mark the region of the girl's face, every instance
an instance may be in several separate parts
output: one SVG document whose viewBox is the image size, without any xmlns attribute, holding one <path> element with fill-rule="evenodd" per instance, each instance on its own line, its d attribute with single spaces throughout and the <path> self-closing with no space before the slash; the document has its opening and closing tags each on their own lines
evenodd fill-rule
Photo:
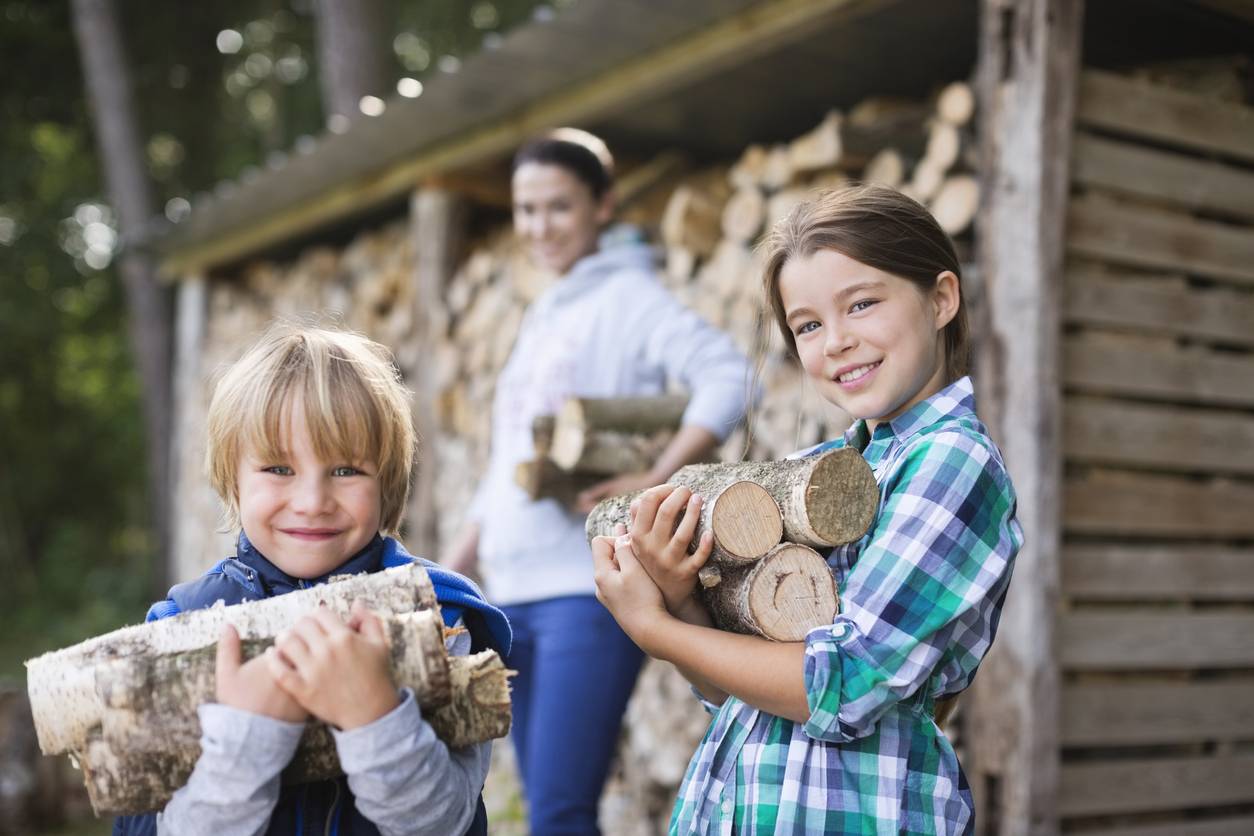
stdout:
<svg viewBox="0 0 1254 836">
<path fill-rule="evenodd" d="M 316 455 L 300 401 L 293 401 L 290 410 L 285 453 L 276 460 L 265 459 L 254 449 L 243 450 L 238 471 L 238 504 L 243 531 L 255 547 L 277 567 L 292 577 L 308 579 L 326 575 L 362 549 L 380 529 L 381 493 L 375 462 L 346 460 L 325 460 Z"/>
<path fill-rule="evenodd" d="M 801 364 L 824 398 L 857 418 L 866 419 L 871 430 L 881 422 L 891 420 L 945 386 L 944 328 L 958 311 L 959 281 L 951 271 L 940 273 L 934 291 L 923 294 L 913 282 L 865 265 L 835 250 L 818 250 L 814 254 L 785 262 L 779 277 L 779 290 L 788 326 L 794 335 Z"/>
<path fill-rule="evenodd" d="M 515 171 L 512 181 L 514 227 L 517 234 L 529 247 L 532 256 L 538 265 L 563 275 L 577 261 L 595 250 L 600 229 L 611 219 L 612 203 L 608 194 L 599 200 L 595 198 L 590 188 L 573 173 L 561 166 L 527 161 Z"/>
</svg>

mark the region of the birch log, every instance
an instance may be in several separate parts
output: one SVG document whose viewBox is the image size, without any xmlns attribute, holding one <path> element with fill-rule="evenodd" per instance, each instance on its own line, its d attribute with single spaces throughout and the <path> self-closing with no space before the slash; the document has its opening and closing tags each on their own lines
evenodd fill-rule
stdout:
<svg viewBox="0 0 1254 836">
<path fill-rule="evenodd" d="M 725 466 L 711 465 L 689 465 L 673 474 L 667 483 L 683 486 L 702 496 L 704 500 L 694 539 L 694 544 L 707 529 L 713 533 L 714 545 L 711 554 L 711 561 L 731 565 L 744 564 L 757 560 L 779 542 L 783 532 L 779 509 L 776 503 L 762 486 L 740 478 Z M 634 492 L 605 500 L 598 504 L 587 518 L 586 529 L 589 540 L 598 535 L 612 535 L 617 524 L 630 525 L 630 504 L 643 492 Z"/>
<path fill-rule="evenodd" d="M 272 644 L 274 635 L 320 604 L 346 618 L 352 601 L 359 598 L 381 614 L 389 646 L 389 665 L 396 684 L 411 688 L 435 729 L 448 745 L 460 746 L 501 736 L 509 727 L 507 673 L 493 652 L 451 662 L 444 648 L 443 624 L 426 571 L 416 563 L 378 573 L 349 578 L 274 598 L 193 612 L 171 619 L 121 630 L 28 662 L 28 684 L 41 747 L 46 755 L 69 751 L 83 771 L 89 797 L 97 814 L 124 814 L 160 809 L 188 778 L 200 754 L 197 706 L 214 699 L 216 638 L 221 623 L 233 623 L 242 635 L 244 658 L 251 658 Z M 321 779 L 341 774 L 332 738 L 323 723 L 312 722 L 283 778 L 287 783 Z"/>
<path fill-rule="evenodd" d="M 793 543 L 782 543 L 751 565 L 723 571 L 721 581 L 713 587 L 701 589 L 700 593 L 719 629 L 741 633 L 756 634 L 775 641 L 801 641 L 812 628 L 832 623 L 838 607 L 838 597 L 834 578 L 825 560 L 811 548 Z"/>
</svg>

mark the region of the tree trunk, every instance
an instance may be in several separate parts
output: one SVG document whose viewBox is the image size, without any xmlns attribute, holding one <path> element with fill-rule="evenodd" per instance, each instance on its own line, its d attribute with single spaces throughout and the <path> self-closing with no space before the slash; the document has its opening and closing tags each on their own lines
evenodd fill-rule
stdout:
<svg viewBox="0 0 1254 836">
<path fill-rule="evenodd" d="M 779 542 L 783 532 L 779 509 L 776 503 L 761 485 L 743 479 L 728 465 L 690 465 L 679 470 L 667 481 L 671 484 L 685 486 L 704 498 L 694 540 L 694 545 L 706 530 L 713 532 L 714 544 L 710 559 L 717 564 L 739 565 L 757 560 Z M 589 538 L 599 535 L 612 535 L 617 524 L 630 525 L 630 504 L 643 492 L 634 492 L 602 501 L 591 512 L 585 525 Z"/>
<path fill-rule="evenodd" d="M 494 651 L 450 660 L 445 650 L 442 622 L 426 571 L 413 564 L 370 575 L 358 576 L 271 599 L 193 612 L 175 619 L 120 630 L 28 662 L 28 682 L 41 748 L 47 755 L 69 750 L 82 768 L 92 804 L 97 813 L 132 813 L 161 808 L 190 774 L 199 755 L 198 705 L 214 699 L 216 636 L 221 623 L 234 623 L 244 638 L 244 656 L 249 659 L 271 645 L 275 634 L 321 604 L 343 617 L 358 598 L 382 614 L 390 650 L 389 664 L 395 683 L 411 688 L 438 736 L 454 748 L 498 737 L 509 731 L 508 674 Z M 283 778 L 288 783 L 325 779 L 341 773 L 332 738 L 323 724 L 312 722 Z"/>
<path fill-rule="evenodd" d="M 172 353 L 171 310 L 170 293 L 159 284 L 154 258 L 135 244 L 144 238 L 146 226 L 155 213 L 144 158 L 144 146 L 133 96 L 128 63 L 113 0 L 72 0 L 73 18 L 109 201 L 117 212 L 122 250 L 118 265 L 127 303 L 129 343 L 141 380 L 147 460 L 149 505 L 157 564 L 151 584 L 163 593 L 167 587 L 170 532 L 172 388 L 170 360 Z"/>
<path fill-rule="evenodd" d="M 838 597 L 834 577 L 822 556 L 808 547 L 791 543 L 782 543 L 751 565 L 723 571 L 720 582 L 711 588 L 702 588 L 700 593 L 718 628 L 733 632 L 759 635 L 775 641 L 801 641 L 812 628 L 832 623 L 838 609 Z"/>
<path fill-rule="evenodd" d="M 337 114 L 350 117 L 360 114 L 360 99 L 368 95 L 385 96 L 390 82 L 387 3 L 383 0 L 317 0 L 315 7 L 317 25 L 318 61 L 324 112 L 328 118 Z"/>
</svg>

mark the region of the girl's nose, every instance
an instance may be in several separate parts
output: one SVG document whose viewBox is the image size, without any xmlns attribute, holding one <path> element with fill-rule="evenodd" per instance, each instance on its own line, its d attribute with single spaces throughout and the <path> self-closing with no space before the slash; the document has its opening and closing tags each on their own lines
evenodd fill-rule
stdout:
<svg viewBox="0 0 1254 836">
<path fill-rule="evenodd" d="M 829 356 L 838 356 L 851 348 L 856 342 L 853 335 L 849 329 L 837 326 L 827 328 L 824 349 L 825 353 Z"/>
</svg>

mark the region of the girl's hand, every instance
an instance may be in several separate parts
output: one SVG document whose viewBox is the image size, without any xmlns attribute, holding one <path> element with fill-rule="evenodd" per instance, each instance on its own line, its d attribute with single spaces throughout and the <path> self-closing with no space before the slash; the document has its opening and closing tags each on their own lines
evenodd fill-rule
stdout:
<svg viewBox="0 0 1254 836">
<path fill-rule="evenodd" d="M 216 654 L 216 698 L 219 703 L 253 713 L 288 722 L 304 722 L 309 714 L 277 684 L 268 667 L 266 656 L 273 655 L 273 648 L 247 662 L 242 662 L 241 643 L 238 633 L 232 625 L 224 625 L 220 633 Z"/>
<path fill-rule="evenodd" d="M 685 487 L 662 485 L 644 492 L 631 506 L 632 522 L 630 535 L 635 555 L 661 591 L 668 611 L 677 617 L 689 606 L 701 567 L 707 562 L 713 546 L 713 538 L 710 532 L 704 532 L 694 553 L 688 553 L 700 516 L 702 499 Z"/>
<path fill-rule="evenodd" d="M 382 624 L 377 616 L 357 600 L 347 625 L 325 608 L 304 616 L 291 629 L 281 632 L 275 642 L 276 653 L 269 657 L 269 666 L 277 684 L 310 713 L 333 726 L 347 730 L 371 723 L 394 709 L 400 700 L 388 666 L 388 649 Z"/>
<path fill-rule="evenodd" d="M 636 558 L 630 540 L 623 527 L 619 526 L 619 537 L 600 536 L 593 538 L 591 545 L 598 600 L 608 609 L 625 632 L 643 649 L 648 653 L 647 638 L 649 631 L 668 618 L 662 593 Z"/>
</svg>

